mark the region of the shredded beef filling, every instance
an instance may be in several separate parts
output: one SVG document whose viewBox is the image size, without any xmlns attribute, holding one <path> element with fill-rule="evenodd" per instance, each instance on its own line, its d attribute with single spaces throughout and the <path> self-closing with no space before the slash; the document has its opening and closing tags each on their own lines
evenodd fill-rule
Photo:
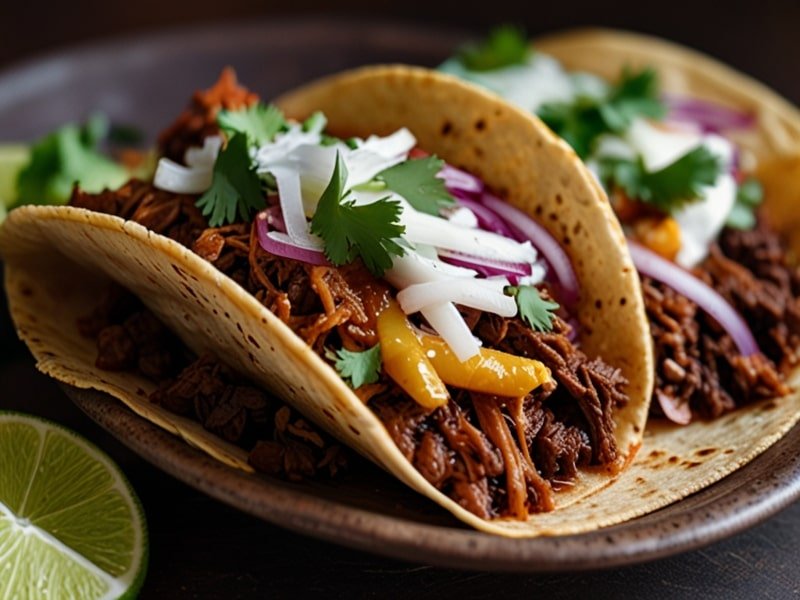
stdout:
<svg viewBox="0 0 800 600">
<path fill-rule="evenodd" d="M 476 335 L 489 347 L 540 360 L 552 369 L 555 381 L 516 401 L 456 391 L 448 405 L 429 413 L 407 397 L 388 377 L 355 391 L 377 414 L 400 449 L 428 481 L 472 512 L 486 518 L 504 516 L 523 518 L 528 514 L 553 509 L 553 489 L 573 483 L 581 466 L 613 464 L 618 455 L 614 435 L 613 411 L 626 402 L 624 377 L 599 359 L 590 360 L 568 340 L 569 325 L 558 317 L 551 333 L 536 333 L 520 321 L 477 312 L 467 317 Z M 118 191 L 92 195 L 75 190 L 71 204 L 147 222 L 149 227 L 180 242 L 235 280 L 321 354 L 326 346 L 362 350 L 376 344 L 375 315 L 390 290 L 358 264 L 337 268 L 314 266 L 271 255 L 261 248 L 251 225 L 238 224 L 216 228 L 200 228 L 202 220 L 187 197 L 153 190 L 150 184 L 133 180 Z M 229 370 L 208 356 L 191 363 L 163 359 L 172 370 L 153 373 L 162 385 L 152 399 L 177 413 L 192 416 L 226 439 L 256 443 L 249 458 L 257 469 L 292 477 L 307 475 L 331 462 L 322 461 L 329 447 L 302 440 L 304 449 L 285 441 L 278 410 L 269 422 L 270 429 L 260 437 L 252 435 L 254 415 L 261 410 L 242 404 Z M 142 345 L 132 340 L 118 319 L 106 327 L 101 314 L 84 319 L 92 323 L 99 346 L 98 367 L 140 369 Z M 162 342 L 145 347 L 162 349 L 169 346 Z"/>
<path fill-rule="evenodd" d="M 525 398 L 507 399 L 453 390 L 450 403 L 430 413 L 414 402 L 387 376 L 354 392 L 376 412 L 400 450 L 428 481 L 470 511 L 484 518 L 503 517 L 524 518 L 530 513 L 553 509 L 553 490 L 573 482 L 582 466 L 597 465 L 613 466 L 618 456 L 614 435 L 613 411 L 627 401 L 624 377 L 599 359 L 590 360 L 568 340 L 569 326 L 558 318 L 552 333 L 534 333 L 518 319 L 501 319 L 475 312 L 468 321 L 486 346 L 541 360 L 553 370 L 555 381 L 539 388 Z M 362 350 L 378 343 L 375 318 L 391 291 L 385 283 L 376 279 L 359 263 L 337 268 L 314 266 L 272 255 L 261 249 L 253 226 L 243 223 L 211 229 L 195 206 L 196 198 L 155 190 L 150 183 L 133 180 L 117 191 L 98 194 L 74 193 L 70 204 L 136 221 L 181 243 L 231 277 L 323 356 L 325 347 Z M 216 434 L 250 448 L 250 462 L 260 470 L 295 477 L 338 468 L 340 453 L 287 407 L 279 407 L 212 357 L 169 357 L 152 361 L 163 369 L 150 370 L 160 385 L 152 399 L 170 410 L 196 418 Z M 182 163 L 187 148 L 201 145 L 205 136 L 217 134 L 216 112 L 252 104 L 257 98 L 237 85 L 232 73 L 226 73 L 211 90 L 196 93 L 187 109 L 158 140 L 163 155 Z M 157 348 L 150 338 L 139 342 L 125 327 L 130 314 L 110 316 L 118 307 L 101 307 L 81 323 L 81 329 L 98 339 L 98 367 L 140 370 Z M 170 346 L 161 339 L 159 353 Z M 186 355 L 181 346 L 175 352 Z"/>
<path fill-rule="evenodd" d="M 710 317 L 693 302 L 664 285 L 645 277 L 642 282 L 646 308 L 655 342 L 656 374 L 655 398 L 651 410 L 656 414 L 662 414 L 661 403 L 679 407 L 688 405 L 693 413 L 705 418 L 715 418 L 740 406 L 761 399 L 782 396 L 790 391 L 782 375 L 797 366 L 800 356 L 800 271 L 791 265 L 778 235 L 761 223 L 758 228 L 750 231 L 725 229 L 708 257 L 695 271 L 696 275 L 717 290 L 744 318 L 749 325 L 763 354 L 745 357 L 740 354 L 729 335 Z"/>
<path fill-rule="evenodd" d="M 210 353 L 197 357 L 148 310 L 135 297 L 122 288 L 115 286 L 110 288 L 100 303 L 91 314 L 79 320 L 78 327 L 82 335 L 96 339 L 98 352 L 96 365 L 103 370 L 136 372 L 159 384 L 149 400 L 177 414 L 195 419 L 207 429 L 229 442 L 249 451 L 249 462 L 257 471 L 292 480 L 314 477 L 335 477 L 344 470 L 353 457 L 326 434 L 319 431 L 288 406 L 275 400 L 236 374 Z"/>
</svg>

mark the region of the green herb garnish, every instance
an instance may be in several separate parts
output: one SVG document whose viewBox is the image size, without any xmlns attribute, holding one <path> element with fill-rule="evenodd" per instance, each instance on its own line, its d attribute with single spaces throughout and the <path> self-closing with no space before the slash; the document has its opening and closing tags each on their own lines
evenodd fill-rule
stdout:
<svg viewBox="0 0 800 600">
<path fill-rule="evenodd" d="M 214 164 L 212 185 L 198 200 L 196 204 L 204 216 L 208 217 L 209 226 L 218 227 L 235 221 L 238 215 L 241 220 L 248 220 L 253 212 L 263 207 L 265 203 L 260 181 L 251 163 L 246 135 L 233 134 L 219 154 Z"/>
<path fill-rule="evenodd" d="M 370 204 L 356 206 L 354 200 L 346 200 L 348 192 L 345 188 L 347 177 L 347 169 L 338 151 L 332 177 L 320 199 L 310 224 L 312 233 L 319 235 L 323 239 L 325 255 L 334 265 L 342 265 L 353 261 L 356 257 L 360 257 L 370 272 L 379 277 L 392 265 L 392 255 L 402 256 L 404 251 L 393 239 L 402 235 L 406 228 L 398 222 L 402 209 L 399 202 L 384 198 Z"/>
<path fill-rule="evenodd" d="M 763 189 L 760 183 L 757 179 L 751 177 L 742 182 L 737 189 L 735 204 L 734 205 L 726 220 L 726 226 L 738 229 L 752 229 L 756 224 L 755 210 L 760 205 L 763 200 Z"/>
<path fill-rule="evenodd" d="M 557 303 L 549 300 L 543 297 L 538 289 L 532 286 L 506 286 L 505 293 L 514 297 L 516 301 L 520 315 L 523 319 L 533 329 L 540 332 L 548 332 L 552 330 L 552 322 L 555 316 L 554 312 L 561 306 Z"/>
<path fill-rule="evenodd" d="M 386 183 L 387 187 L 407 200 L 416 210 L 438 216 L 441 209 L 455 204 L 455 200 L 446 188 L 445 181 L 437 176 L 444 165 L 444 161 L 434 156 L 408 160 L 383 171 L 377 175 L 377 179 Z"/>
<path fill-rule="evenodd" d="M 465 45 L 458 53 L 458 58 L 467 69 L 474 71 L 488 71 L 514 65 L 524 64 L 529 57 L 532 51 L 526 35 L 521 29 L 510 25 L 505 25 L 491 30 L 486 39 L 480 42 Z"/>
<path fill-rule="evenodd" d="M 68 124 L 38 141 L 32 148 L 29 163 L 19 172 L 16 182 L 17 194 L 15 205 L 30 204 L 63 204 L 67 202 L 76 183 L 86 192 L 97 193 L 106 188 L 118 188 L 130 177 L 125 168 L 99 153 L 95 148 L 107 132 L 107 120 L 94 116 L 84 127 Z"/>
<path fill-rule="evenodd" d="M 704 146 L 700 146 L 684 155 L 669 165 L 657 171 L 647 171 L 641 158 L 634 160 L 608 158 L 600 160 L 601 177 L 608 189 L 621 188 L 629 198 L 649 203 L 670 215 L 701 196 L 704 187 L 713 185 L 723 169 L 722 161 Z"/>
<path fill-rule="evenodd" d="M 616 86 L 611 87 L 602 98 L 579 96 L 571 103 L 545 103 L 538 111 L 538 116 L 558 135 L 568 142 L 583 159 L 593 151 L 597 139 L 604 134 L 625 132 L 635 117 L 663 118 L 666 113 L 666 108 L 658 98 L 658 84 L 656 72 L 649 68 L 635 73 L 625 68 Z"/>
<path fill-rule="evenodd" d="M 248 107 L 234 111 L 221 110 L 217 117 L 217 123 L 224 132 L 229 135 L 242 134 L 253 145 L 260 146 L 270 142 L 276 134 L 286 127 L 286 121 L 282 112 L 275 105 L 266 105 L 259 102 Z"/>
<path fill-rule="evenodd" d="M 342 378 L 349 381 L 352 388 L 357 389 L 363 385 L 378 382 L 381 368 L 381 362 L 380 343 L 371 348 L 360 352 L 347 350 L 343 348 L 336 351 L 326 350 L 326 357 L 334 363 L 335 368 Z"/>
</svg>

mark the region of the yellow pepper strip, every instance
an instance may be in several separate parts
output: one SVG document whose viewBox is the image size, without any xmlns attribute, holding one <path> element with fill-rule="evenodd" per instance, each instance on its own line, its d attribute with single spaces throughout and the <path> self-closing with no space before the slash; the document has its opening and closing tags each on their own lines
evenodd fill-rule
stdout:
<svg viewBox="0 0 800 600">
<path fill-rule="evenodd" d="M 441 337 L 422 335 L 421 343 L 427 357 L 443 381 L 447 384 L 460 388 L 492 395 L 507 397 L 521 397 L 551 379 L 551 372 L 542 362 L 490 349 L 481 348 L 479 354 L 461 363 Z"/>
<path fill-rule="evenodd" d="M 449 399 L 449 392 L 426 355 L 421 344 L 405 315 L 395 301 L 391 301 L 389 305 L 377 316 L 377 331 L 380 342 L 383 368 L 390 377 L 421 406 L 432 410 L 447 403 Z"/>
</svg>

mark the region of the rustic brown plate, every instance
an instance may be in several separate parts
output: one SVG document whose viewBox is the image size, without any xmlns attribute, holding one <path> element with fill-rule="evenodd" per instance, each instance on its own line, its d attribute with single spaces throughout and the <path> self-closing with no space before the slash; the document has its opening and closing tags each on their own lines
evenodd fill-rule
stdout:
<svg viewBox="0 0 800 600">
<path fill-rule="evenodd" d="M 293 484 L 241 473 L 219 463 L 139 417 L 106 395 L 64 387 L 66 393 L 91 417 L 145 459 L 179 479 L 216 498 L 263 519 L 302 533 L 354 547 L 410 560 L 465 568 L 523 571 L 587 570 L 645 561 L 705 545 L 756 524 L 800 497 L 800 426 L 741 470 L 703 491 L 662 510 L 624 524 L 577 536 L 523 540 L 502 539 L 463 528 L 448 514 L 373 467 L 358 470 L 350 479 L 338 484 L 309 483 Z M 31 62 L 0 75 L 0 131 L 4 140 L 33 138 L 68 120 L 82 118 L 94 110 L 102 110 L 117 121 L 138 124 L 151 136 L 181 109 L 189 91 L 213 79 L 225 64 L 235 65 L 243 81 L 268 98 L 310 78 L 360 64 L 392 61 L 435 66 L 465 37 L 464 33 L 367 23 L 305 20 L 239 24 L 112 41 L 88 46 Z"/>
</svg>

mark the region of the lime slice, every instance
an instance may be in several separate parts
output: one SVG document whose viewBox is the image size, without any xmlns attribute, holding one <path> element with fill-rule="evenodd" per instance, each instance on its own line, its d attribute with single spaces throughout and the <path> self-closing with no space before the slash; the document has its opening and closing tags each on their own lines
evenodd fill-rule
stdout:
<svg viewBox="0 0 800 600">
<path fill-rule="evenodd" d="M 146 524 L 140 503 L 119 468 L 97 448 L 79 436 L 51 422 L 17 413 L 0 412 L 0 554 L 0 598 L 107 598 L 134 597 L 144 578 L 147 561 L 147 543 Z"/>
<path fill-rule="evenodd" d="M 27 163 L 30 157 L 30 151 L 29 147 L 19 144 L 12 144 L 10 145 L 0 145 L 0 206 L 7 208 L 11 206 L 16 200 L 16 179 L 19 172 Z"/>
</svg>

